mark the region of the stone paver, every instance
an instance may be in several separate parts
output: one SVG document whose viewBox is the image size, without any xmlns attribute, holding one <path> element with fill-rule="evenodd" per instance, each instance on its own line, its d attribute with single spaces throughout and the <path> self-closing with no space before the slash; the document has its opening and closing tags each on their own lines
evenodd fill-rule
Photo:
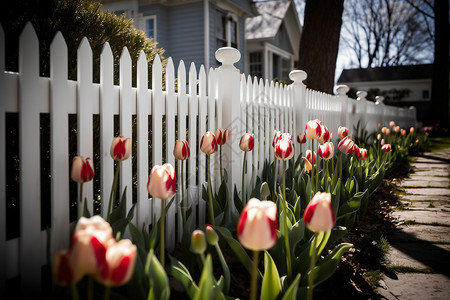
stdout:
<svg viewBox="0 0 450 300">
<path fill-rule="evenodd" d="M 412 220 L 418 223 L 436 223 L 448 225 L 450 226 L 450 213 L 448 212 L 424 210 L 407 210 L 405 211 L 394 211 L 392 214 L 394 218 L 401 220 Z"/>
<path fill-rule="evenodd" d="M 450 197 L 448 196 L 428 195 L 416 195 L 410 194 L 408 195 L 400 195 L 400 200 L 407 201 L 435 201 L 448 202 L 450 201 Z"/>
<path fill-rule="evenodd" d="M 450 167 L 448 164 L 441 162 L 437 163 L 421 162 L 420 163 L 416 162 L 411 165 L 414 169 L 419 170 L 425 170 L 436 169 L 436 168 L 440 169 L 444 169 L 449 170 L 450 168 Z"/>
<path fill-rule="evenodd" d="M 415 173 L 409 175 L 408 180 L 412 180 L 421 181 L 426 180 L 428 181 L 432 179 L 433 181 L 438 182 L 436 181 L 441 181 L 450 182 L 450 179 L 447 177 L 437 176 L 439 177 L 433 177 L 427 178 L 421 175 L 418 175 Z"/>
<path fill-rule="evenodd" d="M 434 200 L 422 201 L 412 200 L 414 201 L 408 200 L 402 200 L 401 202 L 404 206 L 403 210 L 430 210 L 435 211 L 450 210 L 450 201 L 444 201 Z"/>
<path fill-rule="evenodd" d="M 417 299 L 422 300 L 445 300 L 449 299 L 450 291 L 450 278 L 441 274 L 430 274 L 400 273 L 395 275 L 398 278 L 391 278 L 384 276 L 380 287 L 377 291 L 388 300 L 399 299 L 408 299 L 413 300 Z"/>
<path fill-rule="evenodd" d="M 410 179 L 408 180 L 404 180 L 401 185 L 406 188 L 425 188 L 429 187 L 436 188 L 434 187 L 441 188 L 447 188 L 449 185 L 450 181 L 448 180 L 439 181 L 421 180 L 414 180 Z"/>
<path fill-rule="evenodd" d="M 405 188 L 405 192 L 406 194 L 421 195 L 433 195 L 444 196 L 450 196 L 450 189 L 438 188 Z"/>
<path fill-rule="evenodd" d="M 442 177 L 448 177 L 449 175 L 449 171 L 445 169 L 430 169 L 432 168 L 428 169 L 418 171 L 417 170 L 415 174 L 419 176 L 422 176 L 422 178 L 425 178 L 433 176 Z"/>
<path fill-rule="evenodd" d="M 446 273 L 450 275 L 450 245 L 446 244 L 434 244 L 416 239 L 416 242 L 410 243 L 396 242 L 390 243 L 391 249 L 387 257 L 390 266 L 407 266 L 412 268 L 423 269 L 429 268 L 439 273 Z M 441 259 L 436 260 L 436 256 Z"/>
<path fill-rule="evenodd" d="M 450 243 L 450 227 L 437 226 L 427 225 L 403 225 L 397 227 L 397 230 L 389 234 L 387 238 L 391 243 L 396 242 L 406 242 L 411 243 L 420 241 L 421 242 L 429 242 Z"/>
</svg>

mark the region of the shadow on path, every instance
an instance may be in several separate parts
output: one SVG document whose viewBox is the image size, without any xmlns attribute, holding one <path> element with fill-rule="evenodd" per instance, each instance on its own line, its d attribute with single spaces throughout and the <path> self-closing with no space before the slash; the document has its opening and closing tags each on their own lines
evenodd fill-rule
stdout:
<svg viewBox="0 0 450 300">
<path fill-rule="evenodd" d="M 442 162 L 446 162 L 444 163 L 450 164 L 450 159 L 442 158 L 444 157 L 439 157 L 431 155 L 425 155 L 422 154 L 418 155 L 418 157 L 427 158 L 427 159 L 436 160 Z"/>
</svg>

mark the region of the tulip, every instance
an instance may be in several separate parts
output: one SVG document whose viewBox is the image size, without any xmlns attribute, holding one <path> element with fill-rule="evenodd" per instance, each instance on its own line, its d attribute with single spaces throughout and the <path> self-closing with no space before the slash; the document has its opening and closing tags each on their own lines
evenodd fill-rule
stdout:
<svg viewBox="0 0 450 300">
<path fill-rule="evenodd" d="M 414 133 L 415 129 L 414 127 L 410 127 L 410 133 Z"/>
<path fill-rule="evenodd" d="M 123 239 L 109 246 L 106 252 L 106 258 L 107 268 L 102 272 L 95 277 L 99 282 L 108 287 L 115 287 L 120 286 L 126 284 L 130 280 L 134 270 L 136 258 L 137 251 L 137 247 L 128 239 Z"/>
<path fill-rule="evenodd" d="M 208 154 L 212 154 L 218 151 L 218 146 L 217 141 L 215 136 L 212 132 L 208 131 L 202 137 L 200 144 L 200 150 L 205 153 Z"/>
<path fill-rule="evenodd" d="M 389 125 L 391 128 L 395 126 L 395 122 L 394 121 L 390 121 Z"/>
<path fill-rule="evenodd" d="M 164 252 L 165 248 L 164 243 L 165 235 L 164 237 L 165 227 L 165 200 L 174 195 L 176 191 L 176 178 L 174 169 L 172 165 L 168 163 L 161 166 L 157 165 L 153 167 L 149 176 L 147 184 L 147 188 L 149 193 L 152 197 L 161 199 L 161 207 L 160 230 L 160 261 L 162 266 L 164 267 Z"/>
<path fill-rule="evenodd" d="M 103 272 L 106 267 L 107 269 L 107 264 L 105 255 L 109 246 L 115 243 L 111 226 L 100 216 L 97 215 L 90 218 L 81 217 L 78 222 L 75 228 L 75 232 L 72 238 L 69 253 L 70 266 L 75 274 L 86 274 L 93 275 L 99 272 Z"/>
<path fill-rule="evenodd" d="M 297 135 L 297 142 L 301 144 L 302 144 L 306 143 L 307 139 L 306 141 L 306 137 L 304 133 L 300 133 L 302 134 Z"/>
<path fill-rule="evenodd" d="M 275 148 L 276 142 L 277 142 L 279 137 L 281 134 L 281 132 L 276 130 L 274 130 L 274 136 L 272 142 L 272 147 Z"/>
<path fill-rule="evenodd" d="M 75 284 L 77 282 L 82 278 L 84 274 L 76 273 L 72 270 L 69 259 L 69 253 L 68 249 L 63 251 L 60 251 L 55 254 L 52 265 L 52 269 L 53 277 L 56 283 L 63 286 Z"/>
<path fill-rule="evenodd" d="M 377 140 L 381 140 L 381 134 L 378 134 L 377 136 Z"/>
<path fill-rule="evenodd" d="M 387 128 L 385 133 L 386 135 L 390 135 L 391 130 L 388 128 Z"/>
<path fill-rule="evenodd" d="M 401 129 L 400 131 L 402 136 L 406 135 L 406 130 L 405 129 Z"/>
<path fill-rule="evenodd" d="M 178 139 L 175 143 L 175 144 L 173 152 L 175 158 L 179 160 L 185 160 L 190 157 L 190 151 L 189 146 L 187 141 L 178 141 Z"/>
<path fill-rule="evenodd" d="M 400 126 L 395 126 L 394 129 L 395 133 L 399 133 L 400 131 Z"/>
<path fill-rule="evenodd" d="M 359 151 L 360 155 L 358 157 L 359 160 L 366 160 L 367 158 L 367 149 L 363 148 L 360 148 Z"/>
<path fill-rule="evenodd" d="M 74 182 L 82 183 L 90 181 L 94 176 L 94 169 L 92 160 L 89 157 L 85 158 L 82 156 L 75 156 L 72 161 L 71 178 Z"/>
<path fill-rule="evenodd" d="M 310 172 L 312 169 L 312 165 L 311 163 L 307 158 L 303 157 L 301 158 L 304 159 L 305 163 L 304 168 L 306 172 Z"/>
<path fill-rule="evenodd" d="M 383 127 L 381 130 L 382 133 L 386 133 L 387 127 Z"/>
<path fill-rule="evenodd" d="M 306 157 L 308 161 L 309 161 L 311 165 L 314 165 L 316 162 L 316 153 L 310 150 L 307 150 L 306 153 Z"/>
<path fill-rule="evenodd" d="M 193 252 L 202 256 L 202 260 L 204 261 L 204 257 L 203 255 L 207 247 L 205 236 L 204 232 L 200 230 L 195 230 L 192 232 L 191 239 L 191 247 Z"/>
<path fill-rule="evenodd" d="M 389 144 L 384 144 L 382 147 L 382 151 L 386 152 L 386 153 L 391 151 L 391 145 Z"/>
<path fill-rule="evenodd" d="M 292 158 L 294 154 L 294 151 L 292 143 L 290 139 L 289 140 L 290 135 L 283 135 L 285 134 L 281 135 L 277 142 L 275 148 L 275 156 L 279 159 L 284 161 Z"/>
<path fill-rule="evenodd" d="M 277 217 L 277 211 L 276 204 L 271 201 L 261 201 L 255 198 L 253 198 L 248 201 L 241 214 L 237 227 L 237 233 L 238 239 L 242 245 L 248 249 L 256 251 L 271 249 L 275 244 L 277 240 L 277 234 L 276 232 L 278 228 Z"/>
<path fill-rule="evenodd" d="M 360 149 L 358 145 L 356 144 L 354 144 L 352 152 L 356 155 L 357 158 L 359 158 L 360 153 Z"/>
<path fill-rule="evenodd" d="M 385 140 L 383 138 L 380 143 L 382 146 L 385 144 Z"/>
<path fill-rule="evenodd" d="M 339 126 L 338 131 L 338 137 L 341 139 L 346 138 L 344 137 L 348 136 L 348 128 L 341 126 Z"/>
<path fill-rule="evenodd" d="M 378 123 L 378 125 L 377 125 L 379 129 L 380 129 L 382 125 L 380 124 L 382 123 Z"/>
<path fill-rule="evenodd" d="M 332 142 L 328 142 L 324 144 L 319 146 L 318 151 L 318 155 L 323 159 L 327 160 L 331 159 L 334 155 L 334 146 Z M 315 157 L 314 158 L 315 160 Z"/>
<path fill-rule="evenodd" d="M 254 135 L 252 134 L 246 133 L 241 137 L 239 145 L 241 150 L 247 152 L 252 151 L 254 146 Z"/>
<path fill-rule="evenodd" d="M 338 145 L 338 149 L 344 154 L 348 154 L 353 152 L 354 143 L 348 136 L 346 137 L 340 141 Z"/>
<path fill-rule="evenodd" d="M 322 135 L 322 130 L 320 125 L 321 125 L 320 121 L 316 120 L 310 120 L 312 121 L 308 121 L 305 127 L 305 135 L 310 139 L 316 139 Z"/>
<path fill-rule="evenodd" d="M 218 145 L 221 146 L 225 144 L 229 135 L 229 131 L 225 129 L 216 129 L 215 135 L 217 142 Z"/>
<path fill-rule="evenodd" d="M 325 125 L 321 125 L 321 133 L 320 137 L 317 138 L 317 140 L 320 144 L 324 144 L 324 143 L 329 141 L 330 137 L 330 134 L 327 127 Z"/>
<path fill-rule="evenodd" d="M 110 153 L 112 158 L 116 161 L 121 161 L 125 160 L 130 156 L 131 152 L 131 150 L 132 142 L 130 138 L 124 138 L 124 137 L 120 135 L 120 136 L 114 138 L 112 143 L 111 146 Z"/>
</svg>

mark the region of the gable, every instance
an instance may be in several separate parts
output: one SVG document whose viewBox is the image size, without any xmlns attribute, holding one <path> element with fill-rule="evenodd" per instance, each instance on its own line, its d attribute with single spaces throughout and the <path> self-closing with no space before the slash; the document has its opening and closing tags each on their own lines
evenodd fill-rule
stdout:
<svg viewBox="0 0 450 300">
<path fill-rule="evenodd" d="M 432 74 L 432 64 L 424 64 L 420 65 L 397 66 L 387 67 L 383 67 L 360 69 L 348 69 L 344 70 L 338 80 L 339 83 L 348 82 L 359 82 L 382 81 L 414 80 L 419 79 L 427 79 L 431 78 Z"/>
</svg>

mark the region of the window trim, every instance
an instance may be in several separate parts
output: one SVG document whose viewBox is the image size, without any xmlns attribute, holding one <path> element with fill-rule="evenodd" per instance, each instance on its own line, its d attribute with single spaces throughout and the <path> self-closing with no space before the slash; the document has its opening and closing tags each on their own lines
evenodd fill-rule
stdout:
<svg viewBox="0 0 450 300">
<path fill-rule="evenodd" d="M 232 47 L 231 42 L 232 44 L 231 33 L 231 22 L 234 22 L 236 25 L 236 29 L 235 33 L 236 35 L 236 39 L 235 43 L 236 45 L 236 49 L 239 49 L 240 45 L 239 40 L 239 20 L 236 15 L 230 12 L 226 12 L 219 9 L 216 10 L 215 27 L 215 32 L 216 48 L 218 48 L 218 41 L 225 43 L 227 47 Z M 217 28 L 220 21 L 221 23 L 223 18 L 227 19 L 224 25 L 225 33 L 225 37 L 223 38 L 219 37 L 217 33 Z"/>
<path fill-rule="evenodd" d="M 146 30 L 147 30 L 146 25 L 147 21 L 153 19 L 154 29 L 153 27 L 154 34 L 153 41 L 157 42 L 157 15 L 146 15 L 148 16 L 144 16 L 140 19 L 142 20 L 142 25 L 141 27 L 144 32 L 148 38 Z"/>
</svg>

